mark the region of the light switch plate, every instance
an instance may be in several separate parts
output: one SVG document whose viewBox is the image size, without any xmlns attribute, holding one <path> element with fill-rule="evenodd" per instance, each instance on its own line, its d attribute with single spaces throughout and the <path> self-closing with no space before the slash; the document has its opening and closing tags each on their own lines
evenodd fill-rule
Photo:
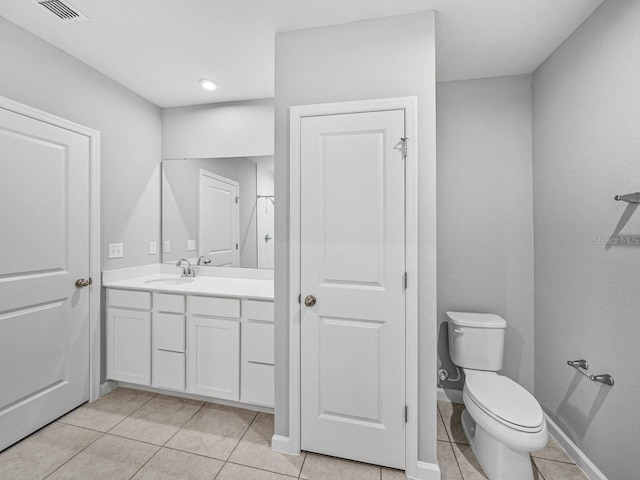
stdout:
<svg viewBox="0 0 640 480">
<path fill-rule="evenodd" d="M 108 247 L 108 258 L 110 259 L 123 258 L 124 256 L 124 248 L 123 243 L 115 243 L 113 244 L 109 244 Z"/>
<path fill-rule="evenodd" d="M 187 243 L 187 249 L 188 251 L 192 251 L 196 250 L 196 244 L 195 240 L 188 240 Z"/>
<path fill-rule="evenodd" d="M 169 241 L 164 241 L 164 245 L 163 250 L 164 253 L 170 253 L 171 251 L 171 242 Z"/>
<path fill-rule="evenodd" d="M 156 255 L 157 253 L 157 242 L 153 241 L 152 240 L 149 244 L 149 254 L 152 255 Z"/>
</svg>

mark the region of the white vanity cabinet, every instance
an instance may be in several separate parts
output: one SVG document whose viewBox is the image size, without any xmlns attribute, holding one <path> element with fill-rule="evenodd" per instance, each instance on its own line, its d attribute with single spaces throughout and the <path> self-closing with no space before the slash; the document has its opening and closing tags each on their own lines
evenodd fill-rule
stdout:
<svg viewBox="0 0 640 480">
<path fill-rule="evenodd" d="M 267 407 L 274 407 L 274 318 L 272 301 L 217 297 L 204 295 L 135 291 L 107 288 L 107 378 L 113 380 Z"/>
<path fill-rule="evenodd" d="M 240 320 L 241 304 L 239 299 L 233 299 L 197 296 L 191 296 L 189 300 L 190 304 L 189 329 L 189 392 L 198 394 L 236 401 L 240 400 Z"/>
<path fill-rule="evenodd" d="M 120 290 L 107 290 L 107 377 L 111 379 L 144 385 L 151 385 L 151 294 L 147 292 L 139 292 Z"/>
</svg>

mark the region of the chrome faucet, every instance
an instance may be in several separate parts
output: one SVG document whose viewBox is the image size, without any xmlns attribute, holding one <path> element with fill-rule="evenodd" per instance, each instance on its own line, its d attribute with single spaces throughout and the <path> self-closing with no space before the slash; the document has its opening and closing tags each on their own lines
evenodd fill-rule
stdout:
<svg viewBox="0 0 640 480">
<path fill-rule="evenodd" d="M 210 259 L 203 255 L 204 256 L 200 256 L 197 261 L 197 266 L 206 265 L 210 264 L 211 262 L 211 260 Z"/>
<path fill-rule="evenodd" d="M 181 276 L 184 277 L 195 277 L 195 271 L 188 260 L 186 258 L 182 258 L 176 263 L 176 267 L 182 267 L 183 271 Z M 186 262 L 187 266 L 182 264 Z"/>
</svg>

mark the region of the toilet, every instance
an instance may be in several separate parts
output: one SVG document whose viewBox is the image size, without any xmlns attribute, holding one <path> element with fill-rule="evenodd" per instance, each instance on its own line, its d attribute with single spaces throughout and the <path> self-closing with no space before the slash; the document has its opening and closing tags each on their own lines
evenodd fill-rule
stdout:
<svg viewBox="0 0 640 480">
<path fill-rule="evenodd" d="M 524 388 L 512 380 L 497 373 L 503 368 L 504 339 L 507 322 L 496 314 L 448 312 L 449 354 L 454 364 L 463 369 L 466 378 L 463 390 L 463 400 L 466 408 L 462 415 L 463 430 L 475 455 L 489 480 L 534 480 L 530 452 L 543 448 L 547 444 L 548 433 L 543 411 L 535 398 Z"/>
</svg>

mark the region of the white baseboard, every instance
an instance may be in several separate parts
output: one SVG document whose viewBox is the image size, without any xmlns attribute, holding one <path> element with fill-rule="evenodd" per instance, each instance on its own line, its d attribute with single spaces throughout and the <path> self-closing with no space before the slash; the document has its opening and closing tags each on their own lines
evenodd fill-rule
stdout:
<svg viewBox="0 0 640 480">
<path fill-rule="evenodd" d="M 407 476 L 407 479 L 414 480 L 441 480 L 441 473 L 438 464 L 436 464 L 418 461 L 417 464 L 417 474 L 415 477 Z"/>
<path fill-rule="evenodd" d="M 462 391 L 458 390 L 449 389 L 437 388 L 437 400 L 442 401 L 453 403 L 458 403 L 463 404 L 463 396 Z"/>
<path fill-rule="evenodd" d="M 272 450 L 277 451 L 275 452 L 283 453 L 291 455 L 300 455 L 301 451 L 292 451 L 292 445 L 291 447 L 290 437 L 275 434 L 272 438 Z"/>
<path fill-rule="evenodd" d="M 564 432 L 558 426 L 545 412 L 545 416 L 549 432 L 567 452 L 569 455 L 583 471 L 590 480 L 607 480 L 607 478 L 596 466 Z"/>
<path fill-rule="evenodd" d="M 101 397 L 116 389 L 119 385 L 118 382 L 109 380 L 101 384 L 100 389 L 100 395 Z"/>
</svg>

